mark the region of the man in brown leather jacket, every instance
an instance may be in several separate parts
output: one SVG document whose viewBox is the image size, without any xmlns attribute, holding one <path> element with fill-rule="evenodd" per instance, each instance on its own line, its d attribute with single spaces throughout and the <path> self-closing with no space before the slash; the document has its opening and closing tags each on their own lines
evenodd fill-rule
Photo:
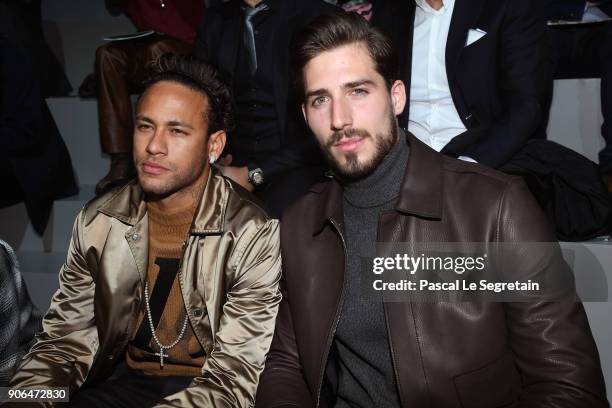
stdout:
<svg viewBox="0 0 612 408">
<path fill-rule="evenodd" d="M 360 246 L 373 242 L 494 243 L 553 242 L 554 234 L 522 181 L 484 167 L 443 156 L 399 129 L 396 118 L 407 104 L 404 84 L 397 80 L 397 59 L 388 40 L 356 14 L 339 14 L 319 18 L 306 27 L 293 46 L 293 63 L 303 94 L 303 115 L 335 172 L 333 180 L 315 186 L 284 214 L 281 225 L 281 250 L 283 257 L 283 294 L 275 334 L 258 390 L 257 407 L 443 407 L 608 407 L 597 350 L 581 303 L 574 300 L 572 285 L 569 301 L 551 302 L 536 297 L 527 302 L 490 302 L 478 297 L 466 302 L 416 302 L 408 295 L 403 301 L 386 302 L 364 296 Z M 543 259 L 538 255 L 524 258 L 524 266 L 537 273 Z"/>
<path fill-rule="evenodd" d="M 231 123 L 230 95 L 215 69 L 192 58 L 168 57 L 162 59 L 138 102 L 134 133 L 134 160 L 139 179 L 93 200 L 77 215 L 67 259 L 60 273 L 60 286 L 43 321 L 43 329 L 10 382 L 12 388 L 68 387 L 72 407 L 252 407 L 257 385 L 271 340 L 280 297 L 280 246 L 277 220 L 271 219 L 242 188 L 220 175 L 211 165 L 224 149 L 226 131 Z"/>
</svg>

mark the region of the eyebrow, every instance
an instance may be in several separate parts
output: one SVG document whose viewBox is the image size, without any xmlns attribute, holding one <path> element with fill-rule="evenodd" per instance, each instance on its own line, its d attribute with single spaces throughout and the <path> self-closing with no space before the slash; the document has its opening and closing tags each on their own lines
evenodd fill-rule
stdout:
<svg viewBox="0 0 612 408">
<path fill-rule="evenodd" d="M 180 121 L 181 120 L 172 120 L 167 122 L 166 123 L 167 126 L 180 127 L 189 128 L 187 129 L 192 129 L 194 128 L 190 125 Z M 137 115 L 136 118 L 137 120 L 145 122 L 152 124 L 156 123 L 150 118 L 146 116 L 142 115 Z"/>
<path fill-rule="evenodd" d="M 166 124 L 167 126 L 182 127 L 190 129 L 194 129 L 193 128 L 192 126 L 178 120 L 167 121 Z"/>
<path fill-rule="evenodd" d="M 376 86 L 376 84 L 371 80 L 365 79 L 349 82 L 342 85 L 342 88 L 347 89 L 355 88 L 361 86 L 365 85 L 369 85 Z M 325 88 L 321 88 L 316 90 L 310 91 L 305 94 L 305 99 L 309 99 L 310 97 L 323 95 L 329 93 Z"/>
</svg>

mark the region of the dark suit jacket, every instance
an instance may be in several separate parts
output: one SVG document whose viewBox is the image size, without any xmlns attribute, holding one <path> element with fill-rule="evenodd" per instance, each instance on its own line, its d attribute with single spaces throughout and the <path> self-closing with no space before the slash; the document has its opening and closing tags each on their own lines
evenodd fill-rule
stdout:
<svg viewBox="0 0 612 408">
<path fill-rule="evenodd" d="M 62 66 L 47 44 L 43 34 L 41 11 L 41 0 L 0 0 L 0 34 L 24 49 L 27 54 L 33 59 L 34 65 L 32 69 L 41 89 L 42 97 L 59 96 L 66 96 L 72 91 L 72 87 Z"/>
<path fill-rule="evenodd" d="M 511 158 L 538 129 L 542 119 L 542 107 L 548 85 L 552 79 L 549 45 L 545 36 L 545 26 L 541 8 L 535 0 L 456 0 L 446 48 L 446 69 L 453 100 L 467 131 L 451 141 L 441 152 L 453 156 L 469 156 L 481 163 L 493 167 L 498 167 Z M 401 69 L 400 76 L 410 92 L 414 16 L 416 4 L 412 1 L 383 4 L 374 11 L 373 23 L 379 26 L 390 35 L 399 53 Z M 468 31 L 477 27 L 488 34 L 466 47 Z M 408 106 L 400 118 L 400 125 L 407 128 L 409 111 Z"/>
<path fill-rule="evenodd" d="M 276 28 L 274 66 L 274 94 L 282 148 L 256 165 L 262 168 L 267 178 L 304 165 L 311 164 L 314 156 L 317 162 L 320 157 L 318 148 L 313 139 L 307 132 L 299 107 L 299 99 L 290 82 L 289 54 L 290 42 L 293 34 L 318 15 L 335 10 L 335 7 L 320 0 L 273 0 L 278 10 L 280 25 Z M 231 89 L 233 89 L 233 75 L 236 67 L 239 45 L 242 38 L 244 19 L 240 0 L 233 0 L 220 6 L 207 10 L 194 46 L 194 53 L 198 58 L 208 61 L 220 68 L 226 75 Z"/>
<path fill-rule="evenodd" d="M 73 174 L 70 156 L 46 103 L 41 94 L 41 90 L 35 74 L 33 62 L 25 49 L 0 36 L 0 166 L 5 181 L 10 180 L 9 185 L 19 185 L 19 192 L 11 191 L 8 195 L 5 189 L 0 196 L 0 203 L 7 206 L 21 201 L 25 203 L 31 223 L 36 231 L 42 234 L 46 226 L 54 200 L 77 194 L 78 188 Z"/>
</svg>

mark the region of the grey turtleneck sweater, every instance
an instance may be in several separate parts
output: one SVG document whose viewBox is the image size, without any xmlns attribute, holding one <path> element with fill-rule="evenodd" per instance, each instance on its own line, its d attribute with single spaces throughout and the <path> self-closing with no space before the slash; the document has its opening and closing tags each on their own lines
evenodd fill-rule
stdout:
<svg viewBox="0 0 612 408">
<path fill-rule="evenodd" d="M 344 228 L 347 256 L 345 296 L 334 341 L 338 358 L 338 383 L 336 408 L 357 407 L 400 408 L 390 352 L 382 301 L 367 295 L 370 291 L 362 285 L 370 285 L 372 280 L 364 271 L 360 257 L 363 244 L 371 245 L 376 241 L 378 218 L 382 213 L 393 209 L 399 195 L 401 184 L 408 159 L 409 150 L 405 138 L 400 135 L 400 140 L 374 172 L 364 179 L 344 185 L 344 200 L 343 204 Z"/>
</svg>

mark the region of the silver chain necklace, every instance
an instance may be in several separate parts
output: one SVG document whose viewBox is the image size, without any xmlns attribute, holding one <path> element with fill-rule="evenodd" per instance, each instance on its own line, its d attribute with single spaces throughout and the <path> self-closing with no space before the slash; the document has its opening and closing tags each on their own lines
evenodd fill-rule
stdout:
<svg viewBox="0 0 612 408">
<path fill-rule="evenodd" d="M 182 328 L 176 340 L 171 344 L 166 346 L 161 343 L 156 334 L 149 303 L 148 297 L 148 282 L 145 282 L 144 294 L 145 296 L 145 304 L 147 315 L 148 321 L 153 338 L 160 350 L 159 353 L 155 353 L 156 356 L 159 356 L 160 360 L 160 366 L 163 370 L 164 362 L 164 357 L 168 357 L 168 354 L 164 354 L 164 350 L 168 350 L 171 349 L 177 345 L 184 335 L 185 333 L 188 321 L 188 317 L 186 314 L 183 324 Z"/>
</svg>

